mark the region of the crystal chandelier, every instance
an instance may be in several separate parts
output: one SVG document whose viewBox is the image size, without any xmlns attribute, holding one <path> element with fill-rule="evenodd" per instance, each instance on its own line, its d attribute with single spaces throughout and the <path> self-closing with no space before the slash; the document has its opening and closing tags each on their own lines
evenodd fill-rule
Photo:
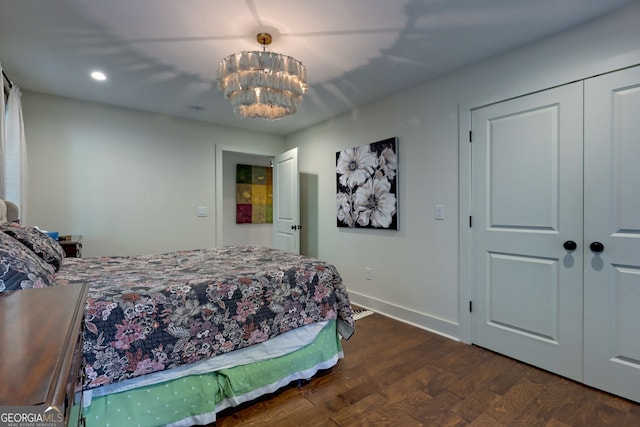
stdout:
<svg viewBox="0 0 640 427">
<path fill-rule="evenodd" d="M 303 64 L 294 58 L 284 55 L 266 51 L 266 47 L 272 42 L 272 36 L 267 33 L 258 33 L 257 40 L 263 47 L 263 51 L 247 51 L 230 55 L 221 61 L 218 68 L 218 88 L 224 92 L 224 97 L 230 101 L 235 113 L 241 116 L 255 118 L 265 118 L 269 120 L 274 120 L 295 113 L 297 105 L 302 101 L 303 95 L 307 90 L 306 75 L 306 70 Z"/>
</svg>

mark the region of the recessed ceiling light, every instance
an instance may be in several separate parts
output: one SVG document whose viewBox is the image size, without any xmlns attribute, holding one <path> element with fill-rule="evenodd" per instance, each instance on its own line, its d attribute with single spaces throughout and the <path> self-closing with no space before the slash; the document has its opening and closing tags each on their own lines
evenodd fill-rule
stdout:
<svg viewBox="0 0 640 427">
<path fill-rule="evenodd" d="M 102 81 L 106 80 L 107 77 L 106 76 L 103 72 L 99 71 L 92 71 L 90 75 L 93 79 L 98 81 Z"/>
</svg>

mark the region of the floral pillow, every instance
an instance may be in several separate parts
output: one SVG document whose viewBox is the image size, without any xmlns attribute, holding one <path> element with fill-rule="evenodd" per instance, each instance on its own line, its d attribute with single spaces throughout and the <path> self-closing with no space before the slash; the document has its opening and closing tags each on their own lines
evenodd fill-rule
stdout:
<svg viewBox="0 0 640 427">
<path fill-rule="evenodd" d="M 52 286 L 54 279 L 54 267 L 48 264 L 38 257 L 25 246 L 13 238 L 4 233 L 0 233 L 0 292 L 7 290 L 13 290 L 29 288 L 38 288 Z"/>
<path fill-rule="evenodd" d="M 32 227 L 26 227 L 16 223 L 9 223 L 0 225 L 0 230 L 23 244 L 47 263 L 52 265 L 56 272 L 60 267 L 62 260 L 65 256 L 65 252 L 58 242 L 53 239 L 46 234 Z"/>
</svg>

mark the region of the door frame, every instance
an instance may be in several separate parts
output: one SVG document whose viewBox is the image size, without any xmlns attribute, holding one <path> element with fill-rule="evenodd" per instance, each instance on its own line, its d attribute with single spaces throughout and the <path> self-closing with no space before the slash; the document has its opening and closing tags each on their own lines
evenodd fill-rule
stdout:
<svg viewBox="0 0 640 427">
<path fill-rule="evenodd" d="M 279 154 L 267 149 L 255 148 L 247 148 L 218 144 L 216 144 L 215 161 L 215 234 L 215 244 L 217 248 L 223 246 L 223 165 L 224 167 L 223 158 L 225 152 L 230 152 L 242 154 L 263 156 L 272 158 Z"/>
<path fill-rule="evenodd" d="M 458 158 L 459 162 L 458 169 L 459 188 L 458 193 L 459 218 L 458 233 L 458 299 L 459 340 L 468 344 L 472 344 L 472 320 L 470 305 L 473 300 L 472 277 L 471 279 L 472 264 L 471 229 L 470 225 L 472 210 L 471 178 L 472 174 L 471 161 L 471 126 L 472 108 L 458 106 Z"/>
</svg>

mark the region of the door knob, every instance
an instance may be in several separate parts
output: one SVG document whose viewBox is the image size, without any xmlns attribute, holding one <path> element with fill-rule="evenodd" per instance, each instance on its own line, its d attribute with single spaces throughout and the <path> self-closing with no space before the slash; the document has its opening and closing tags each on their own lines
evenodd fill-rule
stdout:
<svg viewBox="0 0 640 427">
<path fill-rule="evenodd" d="M 568 240 L 563 243 L 564 250 L 565 249 L 571 251 L 575 250 L 577 247 L 577 245 L 575 241 L 571 240 Z"/>
<path fill-rule="evenodd" d="M 596 242 L 598 241 L 590 243 L 590 247 L 591 251 L 598 253 L 603 251 L 604 249 L 604 245 L 600 242 Z"/>
</svg>

